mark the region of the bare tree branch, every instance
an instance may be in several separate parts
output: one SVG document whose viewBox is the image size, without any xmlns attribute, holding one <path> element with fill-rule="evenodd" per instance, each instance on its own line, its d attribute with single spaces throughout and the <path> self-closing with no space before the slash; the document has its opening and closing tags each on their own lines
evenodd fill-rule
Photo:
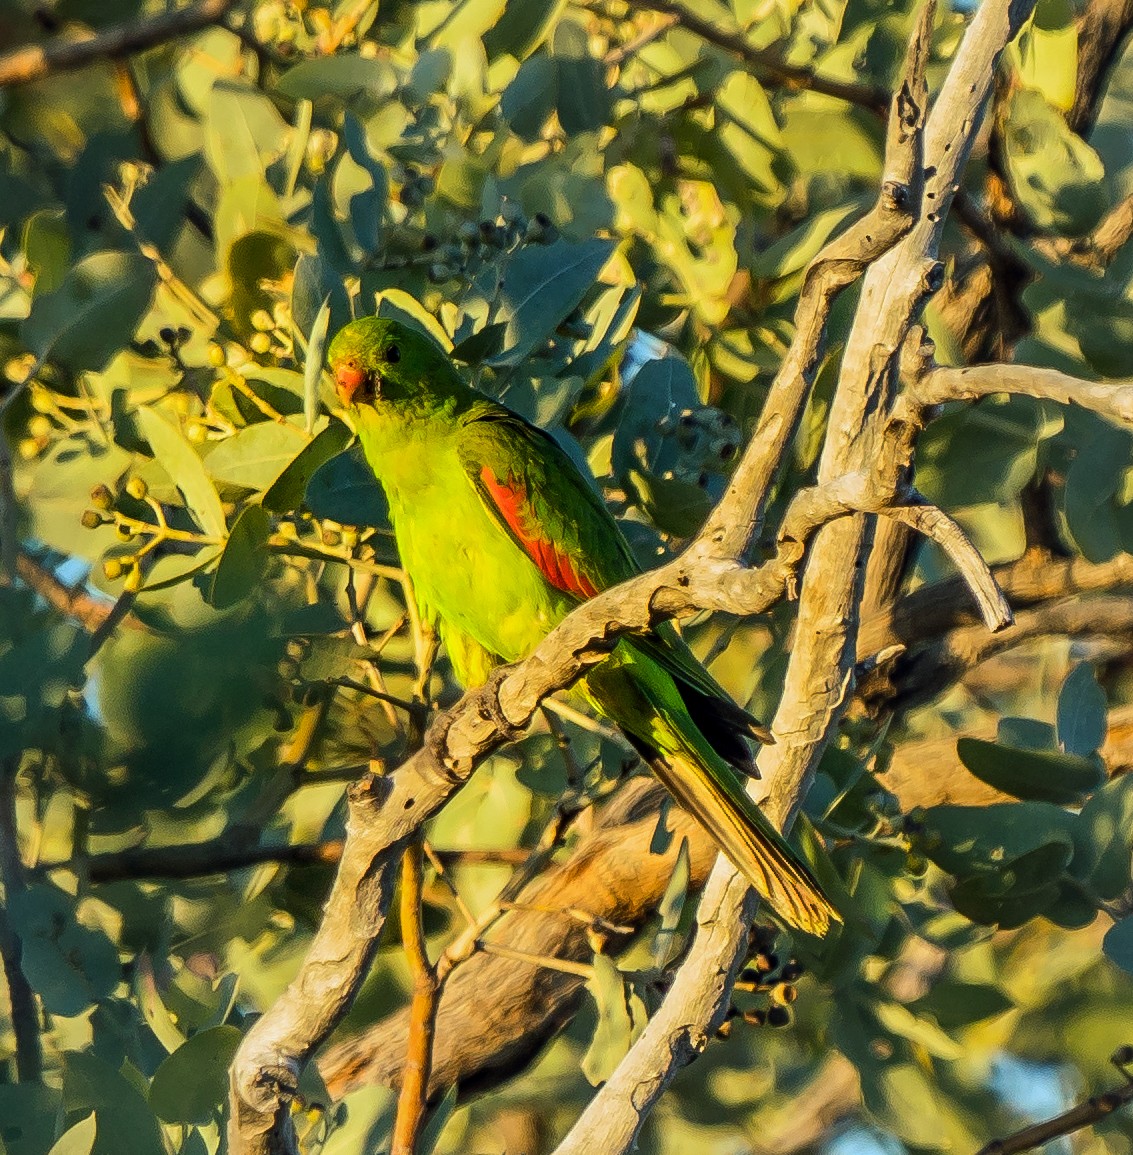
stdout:
<svg viewBox="0 0 1133 1155">
<path fill-rule="evenodd" d="M 557 1155 L 579 1155 L 600 1149 L 613 1155 L 631 1149 L 645 1117 L 677 1072 L 703 1050 L 724 1015 L 740 961 L 754 907 L 751 893 L 729 864 L 720 859 L 698 907 L 695 938 L 663 1004 L 607 1083 L 595 1096 L 557 1150 Z M 780 828 L 788 823 L 840 708 L 845 686 L 839 685 L 839 670 L 852 668 L 852 646 L 845 661 L 836 653 L 810 651 L 813 640 L 830 635 L 831 621 L 803 623 L 802 610 L 794 657 L 807 650 L 802 681 L 789 679 L 773 727 L 778 742 L 762 751 L 759 763 L 773 786 L 768 813 Z M 908 210 L 921 213 L 921 129 L 928 97 L 924 81 L 934 6 L 925 4 L 912 37 L 901 82 L 889 120 L 885 180 L 908 191 Z M 820 349 L 826 316 L 804 292 L 796 312 L 796 338 L 766 403 L 781 427 L 773 431 L 777 439 L 792 431 L 809 385 L 805 368 L 813 351 Z M 706 529 L 717 542 L 742 550 L 758 521 L 765 494 L 753 481 L 761 477 L 753 448 L 746 456 L 729 491 Z M 888 475 L 890 471 L 875 458 L 850 462 L 848 468 L 819 472 L 820 487 L 848 474 Z M 838 428 L 832 416 L 827 445 Z M 894 240 L 905 232 L 903 225 L 891 232 Z"/>
<path fill-rule="evenodd" d="M 652 10 L 674 18 L 674 22 L 708 42 L 739 58 L 757 75 L 770 81 L 835 97 L 884 115 L 889 110 L 890 98 L 886 90 L 850 83 L 819 75 L 808 69 L 788 63 L 777 53 L 751 45 L 742 34 L 721 29 L 713 21 L 699 16 L 674 0 L 646 0 L 637 6 Z"/>
<path fill-rule="evenodd" d="M 55 73 L 75 70 L 99 61 L 115 59 L 144 50 L 219 22 L 234 5 L 235 0 L 200 0 L 198 4 L 156 15 L 147 19 L 122 23 L 85 38 L 57 38 L 45 44 L 26 45 L 0 57 L 0 88 L 25 84 Z"/>
<path fill-rule="evenodd" d="M 957 368 L 934 368 L 911 386 L 910 395 L 921 405 L 934 405 L 957 400 L 971 401 L 997 394 L 1019 394 L 1076 405 L 1096 413 L 1112 423 L 1128 427 L 1133 425 L 1133 384 L 1122 382 L 1094 382 L 1078 378 L 1054 369 L 1014 364 L 997 363 Z"/>
<path fill-rule="evenodd" d="M 1059 1137 L 1067 1135 L 1105 1119 L 1115 1111 L 1133 1102 L 1133 1079 L 1126 1068 L 1132 1058 L 1129 1047 L 1124 1047 L 1111 1059 L 1125 1078 L 1125 1082 L 1113 1090 L 1094 1096 L 1052 1119 L 1024 1128 L 1005 1138 L 994 1140 L 981 1148 L 977 1155 L 1013 1155 L 1039 1147 Z"/>
</svg>

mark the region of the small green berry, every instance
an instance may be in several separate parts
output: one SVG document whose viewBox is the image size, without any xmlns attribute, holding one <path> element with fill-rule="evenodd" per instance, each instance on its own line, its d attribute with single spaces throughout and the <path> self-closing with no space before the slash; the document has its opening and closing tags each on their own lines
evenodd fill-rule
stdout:
<svg viewBox="0 0 1133 1155">
<path fill-rule="evenodd" d="M 97 529 L 103 524 L 104 520 L 100 513 L 93 509 L 87 509 L 82 515 L 80 520 L 83 527 L 87 529 Z"/>
<path fill-rule="evenodd" d="M 124 571 L 124 567 L 121 561 L 117 558 L 109 558 L 103 561 L 102 569 L 107 580 L 113 581 L 119 579 L 122 575 Z"/>
<path fill-rule="evenodd" d="M 262 355 L 268 352 L 271 347 L 271 337 L 267 332 L 261 331 L 254 332 L 249 340 L 249 345 L 252 351 L 257 354 Z"/>
<path fill-rule="evenodd" d="M 148 485 L 141 477 L 133 476 L 127 482 L 125 488 L 127 494 L 132 498 L 139 501 L 144 500 L 148 493 Z"/>
<path fill-rule="evenodd" d="M 136 593 L 142 588 L 143 580 L 142 571 L 136 563 L 126 576 L 124 584 L 124 591 L 130 593 Z"/>
<path fill-rule="evenodd" d="M 208 347 L 208 351 L 207 356 L 209 364 L 217 368 L 223 367 L 226 363 L 226 356 L 225 351 L 221 345 L 215 342 L 211 342 Z"/>
<path fill-rule="evenodd" d="M 116 534 L 120 541 L 127 542 L 132 541 L 135 536 L 134 530 L 121 522 L 116 525 Z"/>
<path fill-rule="evenodd" d="M 275 328 L 275 322 L 271 314 L 265 309 L 260 308 L 254 311 L 250 319 L 251 324 L 254 329 L 265 332 L 269 332 Z"/>
</svg>

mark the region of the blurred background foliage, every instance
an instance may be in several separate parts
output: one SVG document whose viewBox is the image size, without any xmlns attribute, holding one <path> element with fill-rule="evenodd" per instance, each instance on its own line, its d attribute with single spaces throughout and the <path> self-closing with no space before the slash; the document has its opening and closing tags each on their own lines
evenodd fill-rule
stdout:
<svg viewBox="0 0 1133 1155">
<path fill-rule="evenodd" d="M 366 769 L 392 768 L 421 736 L 412 700 L 451 702 L 456 692 L 444 656 L 430 672 L 377 492 L 318 372 L 325 329 L 375 309 L 430 330 L 481 387 L 549 430 L 592 470 L 644 563 L 680 548 L 719 495 L 790 338 L 805 264 L 877 194 L 886 94 L 899 66 L 914 6 L 877 0 L 693 0 L 637 6 L 618 0 L 251 1 L 191 36 L 0 91 L 0 444 L 0 720 L 4 994 L 0 1031 L 0 1149 L 10 1154 L 216 1151 L 228 1063 L 247 1017 L 269 1004 L 294 971 L 317 921 L 344 828 L 343 786 Z M 967 526 L 991 562 L 1042 566 L 1073 558 L 1115 578 L 1062 593 L 1079 604 L 1079 625 L 1034 630 L 1018 646 L 948 666 L 906 698 L 899 667 L 881 706 L 862 699 L 826 758 L 808 806 L 848 928 L 825 946 L 760 931 L 732 1030 L 679 1079 L 642 1139 L 649 1153 L 791 1151 L 852 1136 L 921 1151 L 967 1149 L 1115 1079 L 1107 1058 L 1133 1035 L 1129 780 L 1130 612 L 1123 559 L 1133 543 L 1130 431 L 1053 403 L 997 398 L 943 412 L 919 446 L 917 484 Z M 946 236 L 949 282 L 925 317 L 943 363 L 1005 357 L 1092 377 L 1128 376 L 1133 359 L 1133 244 L 1105 251 L 1096 229 L 1133 190 L 1133 72 L 1114 33 L 1113 67 L 1084 79 L 1079 21 L 1105 5 L 1046 0 L 1006 57 L 987 135 Z M 690 920 L 683 877 L 675 876 L 662 912 L 617 959 L 596 953 L 585 1007 L 528 1072 L 477 1100 L 446 1101 L 433 1134 L 437 1151 L 546 1152 L 638 1030 Z M 429 830 L 462 903 L 483 911 L 566 798 L 583 819 L 560 839 L 568 854 L 589 809 L 636 769 L 614 737 L 568 713 L 569 755 L 544 725 L 484 765 Z M 767 717 L 779 692 L 793 611 L 787 604 L 760 621 L 694 621 L 688 635 L 735 697 Z M 5 0 L 0 41 L 40 43 L 155 15 L 151 0 Z M 332 1107 L 313 1076 L 299 1118 L 309 1151 L 383 1150 L 392 1093 L 364 1088 Z M 854 302 L 850 294 L 830 317 L 831 360 L 816 389 L 775 508 L 811 475 Z M 394 927 L 351 1026 L 402 1005 L 406 978 Z M 435 952 L 464 926 L 453 892 L 434 878 L 426 913 Z M 929 79 L 938 85 L 963 29 L 964 11 L 939 12 Z M 903 590 L 946 581 L 946 562 L 929 548 L 907 559 Z M 1077 1147 L 1129 1152 L 1133 1125 L 1119 1112 Z M 948 780 L 983 782 L 995 800 L 970 804 Z M 895 788 L 901 762 L 922 771 L 919 786 Z"/>
</svg>

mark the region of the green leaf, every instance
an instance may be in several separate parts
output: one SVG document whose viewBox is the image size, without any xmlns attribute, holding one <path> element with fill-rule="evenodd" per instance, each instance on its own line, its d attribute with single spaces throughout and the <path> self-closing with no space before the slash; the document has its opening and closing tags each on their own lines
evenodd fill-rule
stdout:
<svg viewBox="0 0 1133 1155">
<path fill-rule="evenodd" d="M 24 226 L 22 244 L 28 267 L 35 277 L 33 297 L 54 291 L 63 285 L 71 256 L 71 247 L 65 217 L 61 210 L 40 210 L 29 218 Z"/>
<path fill-rule="evenodd" d="M 157 461 L 165 470 L 184 498 L 187 508 L 203 531 L 210 536 L 221 538 L 225 536 L 226 522 L 221 502 L 200 458 L 178 429 L 154 409 L 142 406 L 137 411 L 137 417 L 143 433 Z"/>
<path fill-rule="evenodd" d="M 353 526 L 381 526 L 388 523 L 388 508 L 381 486 L 366 461 L 359 444 L 351 449 L 337 455 L 317 469 L 311 477 L 306 489 L 305 505 L 316 518 L 324 518 Z"/>
<path fill-rule="evenodd" d="M 1087 757 L 1096 753 L 1104 741 L 1107 728 L 1107 701 L 1090 665 L 1081 662 L 1068 676 L 1059 695 L 1057 711 L 1057 736 L 1060 747 L 1069 754 Z"/>
<path fill-rule="evenodd" d="M 352 433 L 341 421 L 331 420 L 325 428 L 295 456 L 265 492 L 261 503 L 265 509 L 278 514 L 298 510 L 303 502 L 307 486 L 320 467 L 341 453 L 351 439 Z"/>
<path fill-rule="evenodd" d="M 21 329 L 21 337 L 27 347 L 41 359 L 57 361 L 75 372 L 85 369 L 100 370 L 130 341 L 150 304 L 158 278 L 153 263 L 134 253 L 99 252 L 81 260 L 71 268 L 55 291 L 37 296 Z"/>
<path fill-rule="evenodd" d="M 216 444 L 203 463 L 209 474 L 218 481 L 258 491 L 271 486 L 308 443 L 302 431 L 290 424 L 273 421 L 263 421 L 238 430 L 232 435 Z"/>
<path fill-rule="evenodd" d="M 292 99 L 307 99 L 317 104 L 331 97 L 347 101 L 364 92 L 371 100 L 378 101 L 393 94 L 397 84 L 397 73 L 389 63 L 383 60 L 363 57 L 357 53 L 343 53 L 330 57 L 308 59 L 298 64 L 283 74 L 276 86 L 277 92 Z"/>
<path fill-rule="evenodd" d="M 935 1023 L 918 1015 L 909 1007 L 882 999 L 875 1004 L 875 1012 L 878 1020 L 890 1033 L 906 1039 L 922 1048 L 929 1054 L 944 1060 L 958 1060 L 965 1054 L 964 1048 Z"/>
<path fill-rule="evenodd" d="M 94 1110 L 97 1120 L 96 1138 L 92 1155 L 120 1155 L 124 1151 L 134 1155 L 166 1155 L 158 1122 L 145 1099 L 132 1083 L 116 1070 L 93 1054 L 86 1052 L 67 1052 L 63 1060 L 63 1099 L 65 1109 L 70 1112 Z"/>
<path fill-rule="evenodd" d="M 1102 943 L 1103 953 L 1114 963 L 1129 974 L 1133 974 L 1133 916 L 1127 916 L 1117 922 L 1107 931 Z"/>
<path fill-rule="evenodd" d="M 482 38 L 489 61 L 501 56 L 508 55 L 522 61 L 538 48 L 554 26 L 566 5 L 566 0 L 508 0 L 503 12 Z"/>
<path fill-rule="evenodd" d="M 100 927 L 84 925 L 77 917 L 76 900 L 46 882 L 11 895 L 8 901 L 9 916 L 23 943 L 22 965 L 29 982 L 49 1012 L 66 1016 L 78 1015 L 100 1000 L 110 995 L 121 980 L 122 970 L 117 949 Z"/>
<path fill-rule="evenodd" d="M 1114 779 L 1095 792 L 1082 809 L 1074 829 L 1076 852 L 1071 868 L 1074 877 L 1087 884 L 1090 889 L 1102 899 L 1114 900 L 1130 886 L 1133 846 L 1133 775 L 1125 774 Z"/>
<path fill-rule="evenodd" d="M 61 1093 L 56 1087 L 48 1087 L 41 1083 L 26 1082 L 18 1084 L 0 1084 L 0 1149 L 7 1155 L 40 1155 L 49 1149 L 57 1134 L 57 1124 L 61 1111 Z"/>
<path fill-rule="evenodd" d="M 49 1155 L 91 1155 L 96 1140 L 97 1126 L 97 1115 L 92 1111 L 88 1116 L 68 1129 L 51 1148 Z"/>
<path fill-rule="evenodd" d="M 622 974 L 609 956 L 597 952 L 593 960 L 593 972 L 586 985 L 597 1006 L 598 1019 L 594 1034 L 580 1066 L 591 1085 L 597 1086 L 607 1080 L 630 1047 L 633 1025 L 627 1005 L 625 985 Z"/>
<path fill-rule="evenodd" d="M 558 101 L 559 70 L 554 60 L 545 53 L 538 53 L 525 60 L 515 76 L 501 95 L 500 110 L 513 132 L 526 141 L 534 141 L 540 136 Z"/>
<path fill-rule="evenodd" d="M 257 504 L 251 504 L 244 509 L 234 523 L 212 580 L 209 592 L 209 603 L 218 609 L 225 609 L 234 605 L 255 590 L 262 579 L 266 558 L 266 542 L 271 530 L 271 517 Z"/>
<path fill-rule="evenodd" d="M 227 1024 L 194 1035 L 161 1063 L 154 1076 L 150 1089 L 150 1104 L 156 1114 L 167 1123 L 206 1125 L 219 1119 L 227 1097 L 228 1083 L 227 1071 L 242 1038 L 240 1030 Z"/>
<path fill-rule="evenodd" d="M 923 833 L 916 838 L 917 847 L 947 872 L 962 877 L 974 872 L 998 871 L 1003 864 L 1039 847 L 1056 845 L 1070 851 L 1074 845 L 1074 829 L 1078 819 L 1074 814 L 1045 802 L 994 803 L 987 806 L 934 806 L 925 811 Z"/>
<path fill-rule="evenodd" d="M 267 165 L 284 154 L 289 127 L 267 94 L 250 85 L 218 80 L 211 90 L 207 121 L 205 153 L 221 185 L 229 185 L 243 178 L 259 179 Z"/>
<path fill-rule="evenodd" d="M 304 380 L 304 406 L 305 428 L 308 435 L 312 435 L 318 406 L 318 388 L 322 375 L 325 358 L 328 328 L 331 317 L 330 297 L 320 306 L 311 330 L 305 363 Z"/>
<path fill-rule="evenodd" d="M 1003 149 L 1008 174 L 1015 197 L 1036 226 L 1063 235 L 1076 235 L 1085 232 L 1097 222 L 1106 205 L 1104 188 L 1105 168 L 1097 152 L 1069 128 L 1063 115 L 1049 104 L 1040 92 L 1021 87 L 1014 90 L 1010 99 L 1003 140 Z"/>
<path fill-rule="evenodd" d="M 957 753 L 964 766 L 978 778 L 999 790 L 1019 798 L 1065 805 L 1078 805 L 1104 781 L 1104 771 L 1097 761 L 1069 753 L 1064 754 L 1015 748 L 975 738 L 960 738 L 957 743 Z"/>
<path fill-rule="evenodd" d="M 690 879 L 690 864 L 687 838 L 682 838 L 673 872 L 658 908 L 661 923 L 656 933 L 652 947 L 653 963 L 658 970 L 663 970 L 672 959 L 678 949 L 677 932 L 685 902 L 687 898 Z"/>
<path fill-rule="evenodd" d="M 603 65 L 590 53 L 588 33 L 582 25 L 571 19 L 562 19 L 556 26 L 552 40 L 552 54 L 557 67 L 557 111 L 563 130 L 571 136 L 597 130 L 609 122 L 612 115 L 611 95 L 606 86 Z"/>
<path fill-rule="evenodd" d="M 998 986 L 954 980 L 945 980 L 935 984 L 927 994 L 910 1006 L 918 1015 L 929 1014 L 944 1031 L 953 1031 L 998 1016 L 1013 1008 L 1015 1004 Z"/>
<path fill-rule="evenodd" d="M 817 254 L 841 225 L 858 212 L 860 205 L 850 204 L 816 214 L 757 254 L 751 264 L 752 275 L 767 280 L 781 278 L 802 270 Z"/>
<path fill-rule="evenodd" d="M 1035 9 L 1034 19 L 1019 37 L 1018 46 L 1020 58 L 1019 76 L 1025 86 L 1040 91 L 1053 107 L 1069 112 L 1074 102 L 1078 60 L 1078 32 L 1074 7 L 1069 0 L 1040 0 Z"/>
<path fill-rule="evenodd" d="M 351 320 L 350 303 L 343 286 L 341 276 L 323 255 L 301 254 L 295 266 L 291 303 L 292 317 L 300 330 L 309 341 L 312 330 L 324 302 L 329 303 L 331 329 L 336 333 Z"/>
<path fill-rule="evenodd" d="M 596 239 L 578 243 L 561 240 L 547 246 L 529 245 L 522 248 L 508 262 L 501 291 L 499 319 L 507 323 L 508 328 L 503 351 L 488 362 L 494 365 L 513 365 L 518 363 L 547 338 L 580 303 L 613 253 L 614 245 L 609 241 Z"/>
</svg>

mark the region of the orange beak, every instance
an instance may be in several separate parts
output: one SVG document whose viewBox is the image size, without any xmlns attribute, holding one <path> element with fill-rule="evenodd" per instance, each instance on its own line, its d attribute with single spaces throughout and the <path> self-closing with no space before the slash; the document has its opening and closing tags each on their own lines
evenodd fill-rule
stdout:
<svg viewBox="0 0 1133 1155">
<path fill-rule="evenodd" d="M 355 358 L 346 358 L 333 365 L 336 392 L 343 405 L 348 407 L 353 404 L 354 396 L 367 380 L 368 373 Z"/>
</svg>

